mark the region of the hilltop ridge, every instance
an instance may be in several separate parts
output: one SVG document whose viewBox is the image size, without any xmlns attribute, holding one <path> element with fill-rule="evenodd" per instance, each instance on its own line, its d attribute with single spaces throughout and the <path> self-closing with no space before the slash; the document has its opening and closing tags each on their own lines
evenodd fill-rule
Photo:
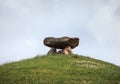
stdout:
<svg viewBox="0 0 120 84">
<path fill-rule="evenodd" d="M 88 57 L 79 55 L 45 55 L 41 56 L 36 56 L 35 58 L 24 60 L 18 62 L 8 63 L 9 64 L 0 65 L 0 84 L 120 84 L 120 67 L 106 62 Z"/>
</svg>

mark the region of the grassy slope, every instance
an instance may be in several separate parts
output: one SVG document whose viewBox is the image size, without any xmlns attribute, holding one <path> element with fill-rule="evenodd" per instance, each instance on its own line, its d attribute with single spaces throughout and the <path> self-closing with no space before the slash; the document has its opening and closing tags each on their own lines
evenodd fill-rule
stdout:
<svg viewBox="0 0 120 84">
<path fill-rule="evenodd" d="M 58 55 L 52 56 L 48 55 L 46 56 L 38 56 L 32 59 L 23 60 L 23 61 L 6 64 L 0 66 L 0 84 L 120 84 L 120 67 L 114 65 L 98 60 L 83 56 L 73 55 L 67 55 L 69 56 L 62 55 Z"/>
</svg>

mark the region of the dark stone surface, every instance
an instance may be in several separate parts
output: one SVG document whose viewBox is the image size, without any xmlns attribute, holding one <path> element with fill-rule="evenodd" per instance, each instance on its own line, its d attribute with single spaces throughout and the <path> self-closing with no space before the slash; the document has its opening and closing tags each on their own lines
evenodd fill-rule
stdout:
<svg viewBox="0 0 120 84">
<path fill-rule="evenodd" d="M 66 37 L 57 38 L 53 37 L 46 37 L 44 40 L 44 45 L 49 46 L 47 47 L 52 47 L 58 49 L 63 49 L 68 46 L 71 46 L 72 49 L 78 46 L 79 44 L 79 38 L 75 37 L 76 38 Z"/>
</svg>

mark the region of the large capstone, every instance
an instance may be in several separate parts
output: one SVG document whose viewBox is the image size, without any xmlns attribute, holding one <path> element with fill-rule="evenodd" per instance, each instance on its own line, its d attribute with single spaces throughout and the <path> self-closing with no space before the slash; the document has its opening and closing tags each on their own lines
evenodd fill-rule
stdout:
<svg viewBox="0 0 120 84">
<path fill-rule="evenodd" d="M 72 49 L 78 46 L 79 44 L 79 38 L 75 37 L 74 38 L 70 37 L 63 37 L 59 38 L 51 37 L 46 37 L 44 40 L 44 45 L 46 45 L 46 46 L 58 49 L 63 49 L 67 47 L 68 46 L 70 46 Z"/>
</svg>

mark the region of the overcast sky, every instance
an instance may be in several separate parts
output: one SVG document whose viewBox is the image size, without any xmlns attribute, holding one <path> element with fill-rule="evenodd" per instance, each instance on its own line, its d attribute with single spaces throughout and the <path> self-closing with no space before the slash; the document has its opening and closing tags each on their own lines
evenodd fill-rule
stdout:
<svg viewBox="0 0 120 84">
<path fill-rule="evenodd" d="M 80 45 L 72 51 L 76 54 L 90 56 L 90 57 L 110 62 L 120 66 L 120 0 L 0 0 L 0 64 L 1 64 L 13 61 L 17 61 L 19 60 L 33 57 L 39 54 L 40 55 L 46 54 L 49 49 L 49 48 L 43 45 L 43 39 L 50 36 L 57 37 L 67 36 L 74 37 L 79 37 L 80 39 Z"/>
</svg>

